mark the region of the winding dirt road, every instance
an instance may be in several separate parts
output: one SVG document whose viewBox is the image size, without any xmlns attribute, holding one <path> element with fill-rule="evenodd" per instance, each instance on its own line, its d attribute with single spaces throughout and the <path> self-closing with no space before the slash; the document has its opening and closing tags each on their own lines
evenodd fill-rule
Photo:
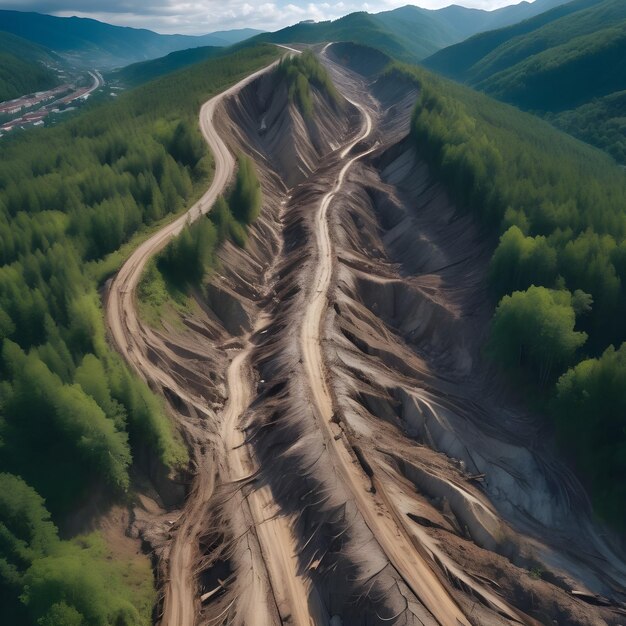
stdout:
<svg viewBox="0 0 626 626">
<path fill-rule="evenodd" d="M 165 247 L 172 237 L 178 235 L 187 224 L 194 221 L 209 211 L 217 198 L 224 190 L 234 172 L 235 160 L 213 125 L 213 115 L 220 102 L 236 93 L 260 76 L 268 72 L 277 65 L 277 61 L 245 78 L 225 91 L 217 95 L 204 104 L 200 113 L 200 124 L 201 130 L 213 156 L 215 164 L 214 178 L 208 190 L 188 211 L 156 233 L 137 248 L 120 269 L 110 285 L 106 306 L 106 319 L 115 345 L 124 358 L 136 368 L 144 378 L 148 375 L 173 389 L 177 386 L 167 374 L 150 363 L 142 352 L 142 344 L 138 336 L 139 326 L 138 315 L 135 305 L 135 293 L 147 262 Z M 195 405 L 195 400 L 189 396 L 189 401 Z"/>
<path fill-rule="evenodd" d="M 470 625 L 443 582 L 413 545 L 380 496 L 369 493 L 362 475 L 355 466 L 345 439 L 336 439 L 331 423 L 334 404 L 325 378 L 320 329 L 328 303 L 328 290 L 332 281 L 334 259 L 328 225 L 328 209 L 341 190 L 347 173 L 354 163 L 374 151 L 376 146 L 350 158 L 350 153 L 358 143 L 367 139 L 372 133 L 372 118 L 361 104 L 350 101 L 363 115 L 363 127 L 340 153 L 343 165 L 331 190 L 322 198 L 316 218 L 317 244 L 319 260 L 309 302 L 302 324 L 301 345 L 304 365 L 321 430 L 333 452 L 338 473 L 355 496 L 359 510 L 390 561 L 406 583 L 441 625 Z M 200 128 L 215 158 L 215 177 L 209 189 L 196 204 L 137 248 L 112 281 L 106 305 L 106 315 L 112 338 L 121 354 L 145 378 L 165 388 L 174 389 L 180 397 L 201 412 L 207 412 L 201 400 L 181 387 L 172 377 L 149 360 L 136 307 L 136 291 L 147 263 L 190 223 L 208 212 L 233 175 L 236 162 L 213 124 L 213 115 L 219 103 L 274 67 L 275 63 L 253 74 L 207 102 L 201 109 Z M 329 621 L 322 606 L 311 594 L 310 581 L 298 572 L 297 545 L 289 520 L 278 512 L 269 486 L 251 489 L 242 503 L 248 510 L 262 557 L 261 565 L 254 563 L 248 601 L 240 609 L 242 622 L 270 626 L 276 623 L 276 616 L 299 626 L 311 626 Z M 200 520 L 204 512 L 202 507 L 210 498 L 215 486 L 215 472 L 206 468 L 199 472 L 170 549 L 168 578 L 165 587 L 162 622 L 163 626 L 194 626 L 197 612 L 197 595 L 194 569 Z M 245 444 L 240 422 L 254 396 L 250 366 L 251 344 L 247 344 L 232 360 L 227 376 L 229 399 L 223 411 L 221 432 L 227 467 L 225 479 L 234 483 L 254 474 L 255 466 Z M 377 511 L 387 510 L 381 517 Z"/>
<path fill-rule="evenodd" d="M 376 146 L 349 159 L 341 169 L 334 186 L 323 198 L 316 216 L 316 227 L 318 262 L 310 300 L 302 324 L 301 343 L 304 367 L 308 378 L 311 396 L 320 428 L 325 435 L 327 448 L 333 450 L 337 471 L 354 495 L 358 507 L 372 533 L 392 564 L 406 583 L 441 625 L 470 625 L 443 583 L 426 561 L 418 553 L 401 527 L 397 525 L 391 512 L 380 515 L 379 511 L 386 508 L 380 498 L 366 491 L 362 473 L 357 470 L 343 438 L 337 438 L 338 432 L 333 431 L 333 400 L 327 383 L 321 345 L 320 331 L 328 304 L 328 292 L 333 274 L 334 258 L 328 223 L 328 209 L 341 190 L 347 173 L 353 164 L 375 150 Z M 361 132 L 341 153 L 341 159 L 345 159 L 358 143 L 367 139 L 372 131 L 372 119 L 365 107 L 355 101 L 350 101 L 363 115 L 363 124 Z"/>
<path fill-rule="evenodd" d="M 232 341 L 222 344 L 221 372 L 230 360 L 225 380 L 226 391 L 212 412 L 200 392 L 182 376 L 174 377 L 156 358 L 149 359 L 151 332 L 139 321 L 135 293 L 147 262 L 189 223 L 207 213 L 234 173 L 235 162 L 224 140 L 219 136 L 212 119 L 219 104 L 274 67 L 276 62 L 248 77 L 203 105 L 199 125 L 215 159 L 215 177 L 209 189 L 191 209 L 143 243 L 129 258 L 111 284 L 105 312 L 113 340 L 123 357 L 153 386 L 168 389 L 216 426 L 211 451 L 196 454 L 194 486 L 174 527 L 168 554 L 168 577 L 165 582 L 162 626 L 194 626 L 199 619 L 198 576 L 199 549 L 211 508 L 223 486 L 229 487 L 228 501 L 221 513 L 227 517 L 230 571 L 235 575 L 204 595 L 214 598 L 223 592 L 218 618 L 235 626 L 322 625 L 342 623 L 339 613 L 330 618 L 326 608 L 333 606 L 324 587 L 341 584 L 331 577 L 320 585 L 323 575 L 304 566 L 302 533 L 297 515 L 302 498 L 289 508 L 281 498 L 280 482 L 290 471 L 266 471 L 268 459 L 262 455 L 273 448 L 254 441 L 264 395 L 257 392 L 255 372 L 262 373 L 258 359 L 262 332 L 270 342 L 290 336 L 286 347 L 302 365 L 298 370 L 309 412 L 307 421 L 324 450 L 340 491 L 345 494 L 373 538 L 374 552 L 381 553 L 393 581 L 400 581 L 409 614 L 409 604 L 416 605 L 429 624 L 464 626 L 479 623 L 535 624 L 510 597 L 501 595 L 497 583 L 468 574 L 460 563 L 451 558 L 408 516 L 393 468 L 361 444 L 361 440 L 342 411 L 341 399 L 330 373 L 333 366 L 325 346 L 331 303 L 336 301 L 341 240 L 335 236 L 329 213 L 334 203 L 344 214 L 367 165 L 359 165 L 347 183 L 351 167 L 369 155 L 387 150 L 389 143 L 374 142 L 374 132 L 385 128 L 379 104 L 369 101 L 357 87 L 338 84 L 341 93 L 360 114 L 362 124 L 352 139 L 346 139 L 353 122 L 331 137 L 343 137 L 342 148 L 330 142 L 323 168 L 310 171 L 305 183 L 315 190 L 307 213 L 313 265 L 303 264 L 302 303 L 293 316 L 293 333 L 283 331 L 276 310 L 262 303 L 271 300 L 284 307 L 273 284 L 290 252 L 288 239 L 269 266 L 263 263 L 255 284 L 256 304 L 266 310 Z M 496 514 L 471 492 L 450 478 L 447 493 L 456 493 L 496 521 Z M 479 600 L 499 621 L 480 623 L 463 595 Z M 289 232 L 283 217 L 296 211 L 278 211 L 276 232 Z M 425 395 L 420 401 L 435 415 L 436 409 Z M 285 282 L 294 283 L 291 269 L 285 271 Z M 300 199 L 289 208 L 299 209 Z M 299 51 L 281 45 L 292 54 Z"/>
<path fill-rule="evenodd" d="M 200 112 L 200 128 L 213 156 L 215 164 L 214 178 L 207 192 L 188 211 L 156 233 L 137 248 L 124 264 L 111 283 L 106 302 L 106 319 L 112 340 L 120 353 L 142 378 L 166 389 L 174 389 L 181 399 L 197 409 L 203 415 L 207 410 L 202 400 L 183 388 L 166 372 L 150 361 L 136 305 L 136 291 L 147 263 L 166 246 L 171 239 L 180 233 L 185 226 L 208 212 L 219 195 L 223 192 L 234 172 L 235 161 L 213 124 L 213 118 L 216 108 L 224 99 L 232 96 L 254 80 L 273 69 L 278 62 L 274 63 L 250 75 L 205 103 Z M 162 622 L 163 626 L 193 626 L 196 618 L 197 596 L 193 570 L 195 554 L 194 541 L 201 529 L 202 507 L 209 499 L 214 487 L 214 472 L 204 467 L 198 474 L 188 501 L 188 506 L 171 546 L 169 575 L 166 583 Z"/>
</svg>

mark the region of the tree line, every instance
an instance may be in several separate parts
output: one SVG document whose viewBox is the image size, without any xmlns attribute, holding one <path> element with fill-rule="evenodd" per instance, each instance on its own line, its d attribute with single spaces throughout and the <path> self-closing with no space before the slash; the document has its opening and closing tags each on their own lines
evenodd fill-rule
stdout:
<svg viewBox="0 0 626 626">
<path fill-rule="evenodd" d="M 229 238 L 243 248 L 247 240 L 247 229 L 259 216 L 262 204 L 262 193 L 252 160 L 241 153 L 238 158 L 238 169 L 233 187 L 227 197 L 220 196 L 210 212 L 192 224 L 186 226 L 180 234 L 169 243 L 159 256 L 157 266 L 164 278 L 176 288 L 184 288 L 189 285 L 199 285 L 208 271 L 215 268 L 217 251 L 220 245 Z"/>
</svg>

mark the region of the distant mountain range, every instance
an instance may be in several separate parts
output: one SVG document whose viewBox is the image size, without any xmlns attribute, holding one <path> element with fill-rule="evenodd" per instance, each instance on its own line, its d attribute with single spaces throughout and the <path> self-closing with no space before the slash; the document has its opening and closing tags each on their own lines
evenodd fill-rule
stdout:
<svg viewBox="0 0 626 626">
<path fill-rule="evenodd" d="M 79 66 L 106 69 L 123 66 L 132 63 L 164 56 L 174 51 L 207 46 L 223 47 L 232 45 L 262 32 L 251 28 L 217 32 L 201 36 L 171 35 L 163 35 L 147 30 L 115 26 L 90 19 L 73 17 L 63 18 L 36 13 L 13 11 L 0 11 L 0 31 L 8 32 L 53 51 Z"/>
<path fill-rule="evenodd" d="M 470 85 L 500 99 L 544 116 L 557 126 L 611 153 L 618 161 L 626 162 L 626 0 L 539 0 L 508 6 L 491 12 L 453 5 L 436 11 L 410 5 L 376 14 L 357 12 L 331 22 L 303 22 L 269 34 L 250 29 L 218 32 L 203 36 L 161 35 L 148 30 L 118 27 L 88 19 L 56 17 L 34 13 L 0 11 L 0 31 L 0 50 L 0 101 L 53 86 L 59 81 L 51 68 L 62 60 L 78 67 L 96 67 L 109 71 L 109 77 L 131 87 L 223 53 L 230 45 L 247 46 L 258 42 L 291 43 L 352 42 L 372 46 L 399 60 L 422 63 L 430 69 Z"/>
<path fill-rule="evenodd" d="M 176 51 L 201 47 L 226 47 L 256 36 L 262 41 L 311 43 L 335 40 L 344 40 L 373 45 L 403 60 L 418 61 L 445 47 L 463 40 L 479 32 L 512 24 L 562 4 L 566 0 L 536 0 L 532 3 L 524 2 L 492 11 L 477 10 L 454 5 L 438 10 L 429 10 L 410 5 L 391 11 L 376 14 L 354 13 L 333 22 L 301 23 L 273 33 L 265 33 L 252 29 L 221 31 L 201 36 L 163 35 L 147 30 L 115 26 L 90 19 L 73 17 L 63 18 L 31 12 L 0 11 L 0 30 L 13 34 L 53 51 L 79 67 L 95 67 L 106 70 L 161 57 Z"/>
<path fill-rule="evenodd" d="M 437 10 L 430 10 L 411 5 L 376 14 L 361 12 L 353 13 L 334 21 L 313 23 L 303 22 L 272 33 L 265 33 L 254 38 L 254 41 L 264 41 L 276 43 L 318 43 L 328 41 L 349 41 L 375 47 L 401 60 L 416 62 L 445 47 L 463 40 L 477 33 L 510 25 L 539 14 L 564 3 L 568 0 L 537 0 L 533 3 L 523 2 L 492 11 L 473 9 L 455 5 Z"/>
<path fill-rule="evenodd" d="M 424 61 L 426 67 L 482 90 L 499 99 L 543 115 L 556 125 L 608 151 L 621 162 L 626 162 L 626 33 L 626 0 L 575 0 L 514 26 L 477 35 L 463 42 L 440 51 Z"/>
</svg>

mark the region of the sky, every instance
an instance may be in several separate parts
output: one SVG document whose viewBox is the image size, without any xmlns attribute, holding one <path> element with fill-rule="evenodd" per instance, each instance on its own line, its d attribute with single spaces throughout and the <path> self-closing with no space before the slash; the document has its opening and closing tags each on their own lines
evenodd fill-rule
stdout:
<svg viewBox="0 0 626 626">
<path fill-rule="evenodd" d="M 60 0 L 0 0 L 0 9 L 8 9 L 46 13 L 62 16 L 77 16 L 88 17 L 117 25 L 151 29 L 163 33 L 202 34 L 220 30 L 248 27 L 266 30 L 275 30 L 307 19 L 320 20 L 335 19 L 353 11 L 379 12 L 408 4 L 407 0 L 331 0 L 327 2 L 310 2 L 294 0 L 266 2 L 262 0 Z M 420 0 L 412 3 L 425 8 L 434 9 L 453 4 L 489 10 L 515 3 L 520 0 Z"/>
</svg>

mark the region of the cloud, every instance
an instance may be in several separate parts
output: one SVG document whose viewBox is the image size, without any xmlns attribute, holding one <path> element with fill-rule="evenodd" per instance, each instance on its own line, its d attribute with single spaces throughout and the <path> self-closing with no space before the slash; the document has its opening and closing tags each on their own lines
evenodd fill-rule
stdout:
<svg viewBox="0 0 626 626">
<path fill-rule="evenodd" d="M 250 27 L 266 30 L 275 30 L 302 20 L 311 19 L 318 21 L 338 18 L 350 12 L 366 10 L 372 12 L 386 10 L 406 5 L 407 0 L 345 0 L 321 2 L 281 1 L 256 4 L 251 0 L 151 0 L 147 2 L 143 0 L 0 0 L 0 8 L 47 13 L 63 16 L 77 15 L 120 25 L 147 28 L 165 33 L 199 34 L 224 29 Z M 458 4 L 478 8 L 492 9 L 509 4 L 517 0 L 457 0 Z M 421 0 L 418 5 L 427 8 L 440 8 L 450 4 L 455 0 Z"/>
</svg>

